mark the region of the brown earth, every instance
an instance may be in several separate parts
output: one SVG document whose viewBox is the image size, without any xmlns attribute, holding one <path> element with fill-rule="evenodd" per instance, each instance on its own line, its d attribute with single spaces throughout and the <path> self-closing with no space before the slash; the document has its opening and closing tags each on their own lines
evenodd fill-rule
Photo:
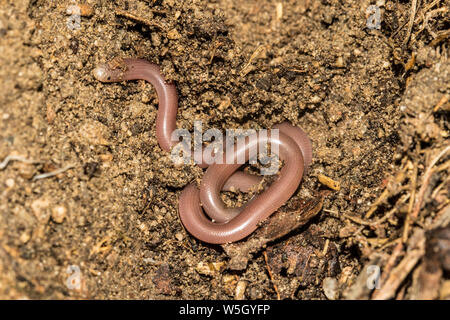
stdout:
<svg viewBox="0 0 450 320">
<path fill-rule="evenodd" d="M 449 200 L 449 96 L 450 92 L 449 31 L 449 1 L 414 1 L 361 1 L 313 0 L 261 1 L 89 0 L 81 2 L 80 21 L 73 12 L 77 1 L 21 0 L 0 0 L 0 162 L 13 155 L 22 157 L 0 165 L 0 298 L 63 299 L 226 299 L 443 298 L 450 297 Z M 191 181 L 200 181 L 203 171 L 195 166 L 173 166 L 169 154 L 160 149 L 155 138 L 156 92 L 145 82 L 101 84 L 91 76 L 96 65 L 116 57 L 141 57 L 159 64 L 167 80 L 176 82 L 179 99 L 178 126 L 193 130 L 193 120 L 202 120 L 204 128 L 269 128 L 285 119 L 303 128 L 310 135 L 315 153 L 311 170 L 287 208 L 293 207 L 301 199 L 313 199 L 327 187 L 317 178 L 323 174 L 341 185 L 326 196 L 322 210 L 305 225 L 271 243 L 253 255 L 243 270 L 230 270 L 229 259 L 222 247 L 201 243 L 185 232 L 177 213 L 179 191 Z M 381 267 L 380 290 L 366 289 L 367 269 L 372 263 Z M 373 14 L 366 9 L 377 3 L 380 15 L 380 30 L 367 27 Z M 244 194 L 226 194 L 232 204 L 243 204 L 249 197 Z M 440 260 L 428 250 L 434 245 L 442 252 Z M 39 175 L 59 169 L 64 172 L 47 177 Z M 433 236 L 433 229 L 444 230 Z"/>
</svg>

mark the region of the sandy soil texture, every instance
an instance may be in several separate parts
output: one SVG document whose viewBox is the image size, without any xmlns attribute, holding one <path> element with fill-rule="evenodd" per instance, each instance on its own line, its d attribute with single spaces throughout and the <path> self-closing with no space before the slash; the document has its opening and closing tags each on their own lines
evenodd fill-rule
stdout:
<svg viewBox="0 0 450 320">
<path fill-rule="evenodd" d="M 450 106 L 449 1 L 345 0 L 212 0 L 85 0 L 0 0 L 0 298 L 67 299 L 427 299 L 450 298 L 450 164 L 449 117 Z M 204 171 L 194 165 L 176 166 L 156 142 L 155 122 L 158 99 L 153 87 L 143 81 L 107 84 L 96 81 L 91 74 L 96 65 L 117 57 L 140 57 L 159 64 L 166 79 L 176 83 L 179 98 L 178 127 L 193 131 L 194 120 L 202 120 L 204 129 L 267 128 L 286 120 L 303 128 L 311 136 L 314 152 L 312 167 L 296 193 L 281 211 L 300 216 L 311 215 L 305 223 L 245 255 L 245 241 L 232 248 L 201 243 L 185 231 L 178 216 L 178 196 L 189 182 L 199 183 Z M 226 192 L 222 197 L 230 206 L 243 205 L 253 194 Z M 378 290 L 366 284 L 377 278 Z"/>
</svg>

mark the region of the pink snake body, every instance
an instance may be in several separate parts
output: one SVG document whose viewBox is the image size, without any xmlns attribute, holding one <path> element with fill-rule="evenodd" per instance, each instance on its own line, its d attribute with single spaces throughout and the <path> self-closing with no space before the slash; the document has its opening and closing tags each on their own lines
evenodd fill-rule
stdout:
<svg viewBox="0 0 450 320">
<path fill-rule="evenodd" d="M 256 135 L 249 137 L 244 145 L 234 150 L 232 157 L 244 156 L 247 162 L 249 150 L 255 147 L 261 142 L 277 146 L 279 151 L 278 157 L 285 162 L 277 179 L 264 191 L 250 200 L 242 208 L 227 208 L 220 197 L 220 191 L 234 188 L 246 192 L 254 185 L 261 181 L 261 177 L 237 171 L 241 165 L 236 161 L 231 164 L 213 164 L 208 167 L 200 185 L 200 191 L 193 183 L 186 186 L 179 196 L 179 216 L 186 229 L 196 238 L 207 243 L 220 244 L 238 241 L 251 234 L 259 224 L 282 206 L 294 193 L 300 184 L 302 177 L 312 160 L 312 149 L 310 140 L 303 130 L 285 122 L 275 126 L 279 131 L 278 137 Z M 146 80 L 154 86 L 158 96 L 159 104 L 156 120 L 156 135 L 159 145 L 163 150 L 168 151 L 179 141 L 171 141 L 172 133 L 176 128 L 176 118 L 178 106 L 178 99 L 175 85 L 166 83 L 158 66 L 143 59 L 120 59 L 113 62 L 99 65 L 94 71 L 94 77 L 98 80 L 104 82 L 117 82 L 131 80 Z M 201 168 L 208 165 L 200 164 Z M 209 217 L 205 216 L 203 209 Z"/>
</svg>

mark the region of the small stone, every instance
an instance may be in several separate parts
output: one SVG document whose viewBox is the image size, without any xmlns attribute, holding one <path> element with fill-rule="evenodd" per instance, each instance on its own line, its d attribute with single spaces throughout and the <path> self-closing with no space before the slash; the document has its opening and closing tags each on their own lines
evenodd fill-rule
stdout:
<svg viewBox="0 0 450 320">
<path fill-rule="evenodd" d="M 54 222 L 59 224 L 63 222 L 65 218 L 67 213 L 67 209 L 66 207 L 62 205 L 58 205 L 52 209 L 51 217 Z"/>
<path fill-rule="evenodd" d="M 201 261 L 196 267 L 196 271 L 200 274 L 209 276 L 213 276 L 219 273 L 225 269 L 225 262 L 207 262 Z"/>
<path fill-rule="evenodd" d="M 264 297 L 264 295 L 261 289 L 256 287 L 257 286 L 253 286 L 249 288 L 248 294 L 250 299 L 253 300 L 262 300 Z"/>
<path fill-rule="evenodd" d="M 229 295 L 231 296 L 234 294 L 235 290 L 238 280 L 238 276 L 236 275 L 225 274 L 227 275 L 223 275 L 222 279 L 224 287 L 225 292 Z"/>
<path fill-rule="evenodd" d="M 39 222 L 43 224 L 47 223 L 50 217 L 49 211 L 48 208 L 50 204 L 49 200 L 45 198 L 39 198 L 41 199 L 34 200 L 31 205 L 31 208 L 35 216 Z"/>
<path fill-rule="evenodd" d="M 345 67 L 345 63 L 343 57 L 339 56 L 336 60 L 335 65 L 337 68 L 341 68 Z"/>
<path fill-rule="evenodd" d="M 9 188 L 12 188 L 15 184 L 15 183 L 14 179 L 10 178 L 5 181 L 5 185 Z"/>
<path fill-rule="evenodd" d="M 73 5 L 69 6 L 66 10 L 66 13 L 69 15 L 79 15 L 85 17 L 90 17 L 93 15 L 94 11 L 93 7 L 87 4 L 79 4 L 77 5 Z"/>
<path fill-rule="evenodd" d="M 52 124 L 54 121 L 56 117 L 56 113 L 55 109 L 51 103 L 48 103 L 46 107 L 46 114 L 47 122 L 50 124 Z"/>
<path fill-rule="evenodd" d="M 325 296 L 330 300 L 336 300 L 338 297 L 338 283 L 336 279 L 329 277 L 328 277 L 323 280 L 323 288 Z"/>
<path fill-rule="evenodd" d="M 111 154 L 101 154 L 100 156 L 99 154 L 99 159 L 103 162 L 111 162 L 113 159 L 113 155 Z"/>
<path fill-rule="evenodd" d="M 81 16 L 85 17 L 89 17 L 93 15 L 94 14 L 94 10 L 92 6 L 88 4 L 79 4 Z"/>
<path fill-rule="evenodd" d="M 236 286 L 235 295 L 235 300 L 244 300 L 245 298 L 245 293 L 247 286 L 247 281 L 245 281 L 241 280 L 240 282 L 239 280 Z"/>
<path fill-rule="evenodd" d="M 30 233 L 26 231 L 23 231 L 20 236 L 19 239 L 19 240 L 22 244 L 26 244 L 30 239 L 31 237 Z"/>
<path fill-rule="evenodd" d="M 182 233 L 178 232 L 175 234 L 175 237 L 177 240 L 181 242 L 181 240 L 182 242 L 184 238 Z"/>
<path fill-rule="evenodd" d="M 312 97 L 310 101 L 310 103 L 316 104 L 317 103 L 321 102 L 322 100 L 323 99 L 319 96 L 316 95 Z"/>
<path fill-rule="evenodd" d="M 159 47 L 161 44 L 161 39 L 158 33 L 152 33 L 151 36 L 152 43 L 155 47 Z"/>
<path fill-rule="evenodd" d="M 170 30 L 167 34 L 167 38 L 168 38 L 172 40 L 180 39 L 181 37 L 181 36 L 177 30 L 177 29 L 173 28 L 175 29 Z"/>
<path fill-rule="evenodd" d="M 341 285 L 343 285 L 347 283 L 350 279 L 352 274 L 353 268 L 352 266 L 348 266 L 343 268 L 338 282 Z"/>
<path fill-rule="evenodd" d="M 279 20 L 283 17 L 283 3 L 281 2 L 277 2 L 276 5 L 276 19 Z"/>
<path fill-rule="evenodd" d="M 29 163 L 21 162 L 19 163 L 17 163 L 18 173 L 22 178 L 27 179 L 32 179 L 32 178 L 36 173 L 36 169 L 34 165 Z"/>
</svg>

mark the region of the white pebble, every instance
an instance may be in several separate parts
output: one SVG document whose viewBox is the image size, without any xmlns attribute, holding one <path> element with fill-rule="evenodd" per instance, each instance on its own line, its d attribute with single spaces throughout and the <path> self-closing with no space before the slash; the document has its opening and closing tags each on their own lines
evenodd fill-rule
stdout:
<svg viewBox="0 0 450 320">
<path fill-rule="evenodd" d="M 323 288 L 325 296 L 330 300 L 336 300 L 338 297 L 338 283 L 336 279 L 334 278 L 328 277 L 323 280 Z"/>
<path fill-rule="evenodd" d="M 10 178 L 6 180 L 5 183 L 8 188 L 12 188 L 15 184 L 15 183 L 14 179 Z"/>
<path fill-rule="evenodd" d="M 247 287 L 247 281 L 241 281 L 243 280 L 239 281 L 238 282 L 236 286 L 235 293 L 235 300 L 244 300 L 245 298 L 245 291 Z"/>
<path fill-rule="evenodd" d="M 55 207 L 52 210 L 52 215 L 51 213 L 52 220 L 56 223 L 62 223 L 66 217 L 67 209 L 65 206 L 60 205 Z"/>
</svg>

